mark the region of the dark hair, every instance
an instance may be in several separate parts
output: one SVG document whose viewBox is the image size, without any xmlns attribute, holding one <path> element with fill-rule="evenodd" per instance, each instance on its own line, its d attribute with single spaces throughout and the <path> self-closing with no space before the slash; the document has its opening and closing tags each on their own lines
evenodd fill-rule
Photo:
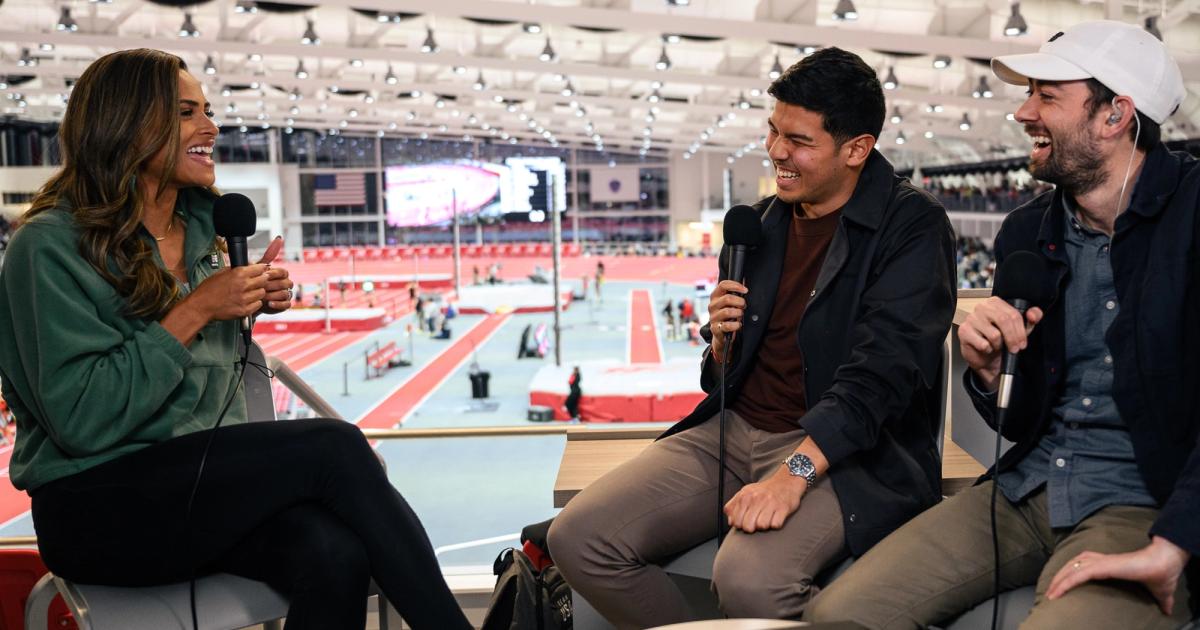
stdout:
<svg viewBox="0 0 1200 630">
<path fill-rule="evenodd" d="M 862 134 L 869 134 L 878 140 L 886 114 L 886 106 L 881 84 L 874 70 L 856 54 L 834 47 L 818 50 L 792 66 L 769 86 L 768 93 L 781 102 L 800 107 L 822 115 L 823 127 L 839 145 Z"/>
<path fill-rule="evenodd" d="M 1160 126 L 1140 111 L 1136 111 L 1140 124 L 1140 135 L 1137 124 L 1128 126 L 1130 139 L 1138 138 L 1136 148 L 1149 151 L 1161 141 L 1161 130 Z M 1090 78 L 1085 81 L 1089 89 L 1090 95 L 1086 104 L 1089 118 L 1094 117 L 1101 107 L 1110 104 L 1117 94 L 1094 78 Z"/>
<path fill-rule="evenodd" d="M 37 193 L 25 217 L 30 218 L 68 202 L 80 231 L 79 248 L 82 256 L 127 301 L 126 312 L 133 317 L 158 318 L 183 295 L 173 277 L 155 261 L 154 250 L 138 236 L 144 211 L 143 199 L 135 183 L 137 173 L 165 147 L 166 152 L 156 195 L 160 195 L 175 171 L 180 139 L 178 104 L 180 73 L 188 70 L 184 61 L 175 55 L 151 49 L 133 49 L 106 54 L 89 65 L 75 83 L 58 134 L 62 166 Z"/>
</svg>

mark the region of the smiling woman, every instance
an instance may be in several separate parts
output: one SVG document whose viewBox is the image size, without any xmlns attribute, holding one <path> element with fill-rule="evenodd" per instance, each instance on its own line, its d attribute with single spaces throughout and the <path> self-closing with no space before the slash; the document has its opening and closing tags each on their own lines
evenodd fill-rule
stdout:
<svg viewBox="0 0 1200 630">
<path fill-rule="evenodd" d="M 227 267 L 213 226 L 215 166 L 211 156 L 218 131 L 200 85 L 177 56 L 141 48 L 109 54 L 95 61 L 77 81 L 59 132 L 63 166 L 40 191 L 8 247 L 0 279 L 0 380 L 19 429 L 10 467 L 12 484 L 31 495 L 33 520 L 43 561 L 56 575 L 79 582 L 123 586 L 181 582 L 205 573 L 230 572 L 266 582 L 290 598 L 289 628 L 364 627 L 367 588 L 372 578 L 414 628 L 469 627 L 439 572 L 435 555 L 415 514 L 392 486 L 357 426 L 334 420 L 248 423 L 241 377 L 247 363 L 239 345 L 239 320 L 259 312 L 277 312 L 290 308 L 292 283 L 285 269 L 271 266 L 284 244 L 275 238 L 258 264 Z"/>
</svg>

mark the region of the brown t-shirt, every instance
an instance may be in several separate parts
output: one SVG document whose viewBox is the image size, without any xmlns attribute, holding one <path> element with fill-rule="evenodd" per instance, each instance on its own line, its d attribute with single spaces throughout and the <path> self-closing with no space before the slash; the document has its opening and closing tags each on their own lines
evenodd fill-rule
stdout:
<svg viewBox="0 0 1200 630">
<path fill-rule="evenodd" d="M 802 216 L 803 211 L 798 205 L 794 210 L 778 291 L 762 342 L 757 351 L 756 362 L 731 408 L 757 429 L 773 432 L 784 432 L 799 429 L 798 419 L 808 410 L 803 372 L 804 362 L 802 352 L 798 345 L 798 327 L 837 227 L 841 211 L 836 211 L 820 218 L 808 219 Z"/>
</svg>

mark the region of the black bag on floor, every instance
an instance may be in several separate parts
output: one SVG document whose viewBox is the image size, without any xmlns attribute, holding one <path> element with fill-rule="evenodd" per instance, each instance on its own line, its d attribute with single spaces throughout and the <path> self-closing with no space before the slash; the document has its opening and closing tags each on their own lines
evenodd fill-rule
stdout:
<svg viewBox="0 0 1200 630">
<path fill-rule="evenodd" d="M 509 548 L 501 552 L 494 564 L 494 573 L 499 577 L 481 630 L 571 630 L 573 622 L 570 588 L 555 566 L 551 564 L 538 571 L 533 562 L 523 551 Z"/>
</svg>

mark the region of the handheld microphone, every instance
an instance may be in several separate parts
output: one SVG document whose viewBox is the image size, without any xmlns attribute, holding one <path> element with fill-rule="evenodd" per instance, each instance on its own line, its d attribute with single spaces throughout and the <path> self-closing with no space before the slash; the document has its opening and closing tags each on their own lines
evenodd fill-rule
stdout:
<svg viewBox="0 0 1200 630">
<path fill-rule="evenodd" d="M 761 243 L 763 236 L 762 224 L 758 214 L 752 207 L 745 205 L 737 205 L 730 209 L 724 217 L 723 228 L 723 236 L 725 243 L 729 248 L 727 278 L 741 283 L 744 278 L 746 256 L 749 249 L 757 246 Z M 725 402 L 726 388 L 725 377 L 731 343 L 727 341 L 722 351 L 720 378 L 719 450 L 717 479 L 718 483 L 716 518 L 718 547 L 723 540 L 725 531 L 723 514 L 725 469 L 725 427 L 726 423 Z"/>
<path fill-rule="evenodd" d="M 1045 308 L 1053 298 L 1055 288 L 1051 280 L 1052 276 L 1049 262 L 1038 254 L 1027 251 L 1018 251 L 1006 257 L 998 267 L 993 287 L 993 295 L 1000 297 L 1020 312 L 1023 323 L 1027 310 L 1035 306 Z M 1000 551 L 996 520 L 996 508 L 999 467 L 1003 429 L 1011 397 L 1017 366 L 1017 353 L 1009 352 L 1006 347 L 1002 360 L 995 423 L 996 433 L 990 504 L 990 520 L 993 550 L 993 600 L 991 624 L 992 630 L 997 629 L 1000 588 Z"/>
<path fill-rule="evenodd" d="M 1007 257 L 997 269 L 993 290 L 993 294 L 1003 299 L 1021 313 L 1022 318 L 1031 307 L 1045 307 L 1053 297 L 1054 288 L 1050 282 L 1051 271 L 1046 260 L 1038 254 L 1026 251 L 1018 251 Z M 1011 401 L 1011 395 L 1017 364 L 1017 354 L 1006 350 L 1003 356 L 997 401 L 997 408 L 1007 409 Z"/>
<path fill-rule="evenodd" d="M 236 193 L 227 193 L 218 198 L 213 207 L 213 222 L 216 233 L 226 239 L 231 268 L 249 265 L 247 238 L 253 235 L 256 229 L 256 212 L 252 201 L 244 195 Z M 251 341 L 251 323 L 249 317 L 242 317 L 241 322 L 241 332 L 248 348 Z"/>
<path fill-rule="evenodd" d="M 737 205 L 730 209 L 725 216 L 723 226 L 723 237 L 725 242 L 730 248 L 728 271 L 728 278 L 740 283 L 744 277 L 745 267 L 745 260 L 748 250 L 759 245 L 763 238 L 762 225 L 757 212 L 752 207 L 745 205 Z"/>
</svg>

